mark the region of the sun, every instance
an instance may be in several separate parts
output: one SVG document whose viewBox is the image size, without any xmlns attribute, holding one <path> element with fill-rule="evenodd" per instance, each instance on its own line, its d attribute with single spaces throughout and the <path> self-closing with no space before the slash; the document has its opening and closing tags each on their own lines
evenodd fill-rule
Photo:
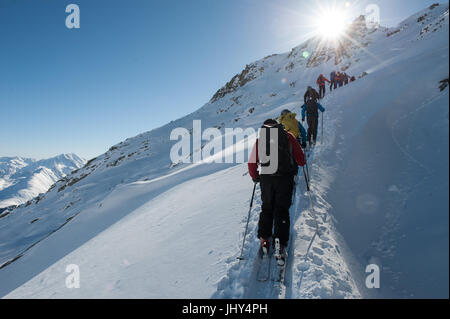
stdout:
<svg viewBox="0 0 450 319">
<path fill-rule="evenodd" d="M 323 10 L 315 22 L 316 29 L 318 34 L 325 39 L 332 40 L 340 38 L 345 32 L 347 24 L 347 16 L 345 11 L 337 9 L 330 9 L 328 10 Z"/>
</svg>

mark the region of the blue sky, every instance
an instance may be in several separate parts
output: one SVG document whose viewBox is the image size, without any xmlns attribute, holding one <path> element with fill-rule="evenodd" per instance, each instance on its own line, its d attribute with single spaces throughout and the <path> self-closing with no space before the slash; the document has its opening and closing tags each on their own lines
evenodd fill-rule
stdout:
<svg viewBox="0 0 450 319">
<path fill-rule="evenodd" d="M 313 31 L 305 18 L 317 15 L 317 4 L 337 2 L 342 4 L 347 1 L 259 0 L 180 0 L 176 1 L 128 0 L 0 0 L 0 156 L 20 156 L 42 158 L 72 152 L 88 159 L 103 153 L 112 145 L 143 132 L 150 130 L 198 109 L 224 84 L 249 63 L 270 54 L 288 51 L 305 39 L 306 35 Z M 410 15 L 435 2 L 423 0 L 388 0 L 354 1 L 349 1 L 354 17 L 364 12 L 365 6 L 371 3 L 379 4 L 382 25 L 393 26 Z M 65 26 L 65 7 L 71 3 L 79 4 L 81 12 L 81 28 L 69 30 Z"/>
</svg>

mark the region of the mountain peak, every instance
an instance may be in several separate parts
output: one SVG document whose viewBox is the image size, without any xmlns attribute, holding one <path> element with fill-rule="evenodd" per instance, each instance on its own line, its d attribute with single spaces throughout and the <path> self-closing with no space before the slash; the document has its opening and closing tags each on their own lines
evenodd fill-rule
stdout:
<svg viewBox="0 0 450 319">
<path fill-rule="evenodd" d="M 46 159 L 39 160 L 17 157 L 0 158 L 0 208 L 15 205 L 19 205 L 26 202 L 41 193 L 46 192 L 51 185 L 68 174 L 84 165 L 85 160 L 72 153 L 67 154 L 62 154 Z"/>
</svg>

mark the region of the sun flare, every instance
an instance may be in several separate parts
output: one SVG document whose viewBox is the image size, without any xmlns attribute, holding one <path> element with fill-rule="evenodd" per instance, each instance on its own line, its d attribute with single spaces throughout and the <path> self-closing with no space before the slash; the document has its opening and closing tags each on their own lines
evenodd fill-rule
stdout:
<svg viewBox="0 0 450 319">
<path fill-rule="evenodd" d="M 347 17 L 344 11 L 334 9 L 332 10 L 328 10 L 321 13 L 317 19 L 316 26 L 318 34 L 324 38 L 332 40 L 337 39 L 344 34 L 347 24 Z"/>
</svg>

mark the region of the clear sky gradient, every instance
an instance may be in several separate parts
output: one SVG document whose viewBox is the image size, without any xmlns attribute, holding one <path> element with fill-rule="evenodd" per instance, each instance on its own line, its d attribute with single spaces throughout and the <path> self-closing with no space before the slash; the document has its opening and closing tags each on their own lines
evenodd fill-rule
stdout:
<svg viewBox="0 0 450 319">
<path fill-rule="evenodd" d="M 317 6 L 335 2 L 341 5 L 348 1 L 354 17 L 363 13 L 366 6 L 371 3 L 379 4 L 382 26 L 393 26 L 405 18 L 435 2 L 423 0 L 324 1 L 283 0 L 84 0 L 0 0 L 0 156 L 19 156 L 41 158 L 72 152 L 88 159 L 103 153 L 111 146 L 127 138 L 152 129 L 196 110 L 209 100 L 214 93 L 247 64 L 270 54 L 285 52 L 300 44 L 312 30 L 305 17 L 318 15 Z M 79 4 L 81 12 L 81 28 L 69 30 L 65 25 L 65 7 L 71 3 Z"/>
</svg>

